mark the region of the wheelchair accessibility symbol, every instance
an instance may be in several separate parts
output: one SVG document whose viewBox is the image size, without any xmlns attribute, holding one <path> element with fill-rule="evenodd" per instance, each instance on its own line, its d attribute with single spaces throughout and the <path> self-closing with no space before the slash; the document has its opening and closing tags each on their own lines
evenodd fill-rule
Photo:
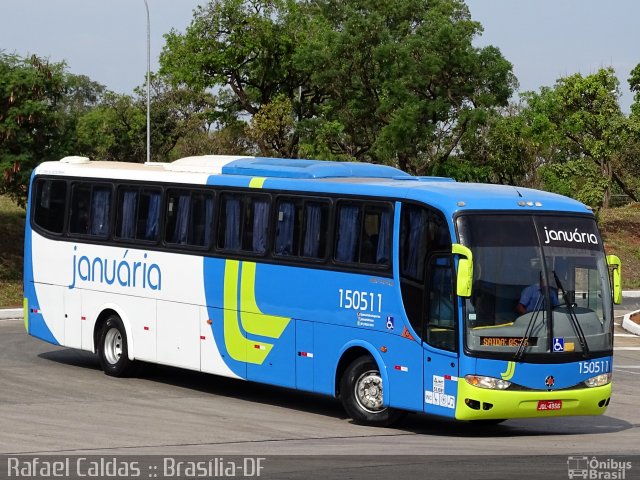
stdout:
<svg viewBox="0 0 640 480">
<path fill-rule="evenodd" d="M 562 338 L 554 337 L 553 342 L 553 352 L 564 352 L 565 348 L 564 343 L 564 339 Z"/>
<path fill-rule="evenodd" d="M 386 327 L 389 330 L 393 330 L 394 328 L 394 319 L 392 316 L 388 316 L 387 318 Z"/>
</svg>

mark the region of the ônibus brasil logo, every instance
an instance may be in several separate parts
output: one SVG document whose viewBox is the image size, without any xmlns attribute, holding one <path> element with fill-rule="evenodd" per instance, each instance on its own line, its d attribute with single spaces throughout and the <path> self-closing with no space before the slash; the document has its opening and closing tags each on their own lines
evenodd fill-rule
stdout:
<svg viewBox="0 0 640 480">
<path fill-rule="evenodd" d="M 128 248 L 120 259 L 113 259 L 98 257 L 91 258 L 85 255 L 79 256 L 74 253 L 73 258 L 73 270 L 72 281 L 68 288 L 74 289 L 80 282 L 87 282 L 111 285 L 115 284 L 123 287 L 161 290 L 162 277 L 160 268 L 156 263 L 147 263 L 148 253 L 144 253 L 142 259 L 127 259 Z M 78 247 L 74 245 L 74 251 L 77 251 Z"/>
</svg>

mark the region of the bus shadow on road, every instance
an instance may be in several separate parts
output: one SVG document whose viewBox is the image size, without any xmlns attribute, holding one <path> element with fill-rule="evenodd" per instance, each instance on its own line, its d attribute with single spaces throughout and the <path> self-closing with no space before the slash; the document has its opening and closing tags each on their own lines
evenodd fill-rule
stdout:
<svg viewBox="0 0 640 480">
<path fill-rule="evenodd" d="M 344 419 L 348 419 L 339 401 L 333 398 L 322 395 L 290 389 L 285 387 L 252 382 L 168 366 L 137 361 L 134 371 L 126 380 L 136 382 L 145 382 L 145 390 L 156 390 L 160 398 L 166 386 L 190 390 L 221 397 L 234 398 L 239 401 L 277 406 L 303 412 Z M 89 352 L 70 349 L 64 349 L 38 354 L 40 358 L 60 364 L 96 371 L 98 379 L 104 376 L 100 367 L 97 356 Z M 122 382 L 123 389 L 127 389 L 129 398 L 135 398 L 135 388 L 131 388 L 131 382 Z"/>
<path fill-rule="evenodd" d="M 122 388 L 127 391 L 127 398 L 135 398 L 135 391 L 130 382 L 145 382 L 145 391 L 156 390 L 160 397 L 173 387 L 211 395 L 235 399 L 242 402 L 275 406 L 311 414 L 327 416 L 351 423 L 337 399 L 317 394 L 295 390 L 284 387 L 251 382 L 168 366 L 138 362 L 134 372 L 126 382 L 122 382 Z M 620 432 L 634 427 L 629 422 L 607 415 L 595 417 L 563 417 L 508 420 L 499 424 L 489 424 L 481 422 L 458 422 L 437 417 L 411 413 L 389 430 L 424 435 L 455 437 L 516 437 L 562 435 L 576 435 Z M 96 371 L 97 381 L 103 376 L 96 354 L 70 349 L 62 349 L 38 354 L 40 358 L 60 364 Z"/>
<path fill-rule="evenodd" d="M 596 417 L 563 417 L 519 419 L 508 420 L 498 424 L 490 424 L 483 422 L 458 422 L 425 415 L 411 414 L 398 427 L 403 430 L 418 434 L 455 437 L 491 437 L 495 438 L 508 437 L 520 437 L 535 436 L 601 434 L 620 432 L 634 427 L 631 423 L 617 418 L 605 415 Z"/>
<path fill-rule="evenodd" d="M 60 364 L 88 369 L 101 371 L 97 356 L 89 352 L 61 347 L 60 350 L 51 351 L 38 354 L 38 357 L 47 360 L 55 362 Z"/>
</svg>

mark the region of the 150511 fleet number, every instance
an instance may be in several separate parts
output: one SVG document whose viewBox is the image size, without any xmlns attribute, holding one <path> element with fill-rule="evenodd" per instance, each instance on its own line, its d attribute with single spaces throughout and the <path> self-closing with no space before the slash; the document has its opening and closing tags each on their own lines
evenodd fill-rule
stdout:
<svg viewBox="0 0 640 480">
<path fill-rule="evenodd" d="M 579 372 L 582 374 L 593 374 L 610 373 L 610 364 L 609 360 L 602 360 L 600 361 L 585 361 L 579 363 Z"/>
<path fill-rule="evenodd" d="M 377 312 L 380 313 L 382 309 L 381 307 L 382 301 L 382 294 L 357 290 L 343 289 L 339 289 L 339 304 L 340 308 L 351 309 L 361 311 Z"/>
</svg>

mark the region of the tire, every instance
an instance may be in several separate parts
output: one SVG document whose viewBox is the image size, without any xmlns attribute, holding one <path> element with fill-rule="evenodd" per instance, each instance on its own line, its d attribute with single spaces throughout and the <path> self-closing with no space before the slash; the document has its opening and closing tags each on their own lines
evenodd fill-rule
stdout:
<svg viewBox="0 0 640 480">
<path fill-rule="evenodd" d="M 340 397 L 346 413 L 353 419 L 354 423 L 364 425 L 384 427 L 393 425 L 404 416 L 404 412 L 382 406 L 383 395 L 382 380 L 377 363 L 371 357 L 363 356 L 356 359 L 348 366 L 341 379 L 340 386 Z"/>
<path fill-rule="evenodd" d="M 132 369 L 133 363 L 128 356 L 128 345 L 124 326 L 120 318 L 116 315 L 111 315 L 104 324 L 99 336 L 98 347 L 98 356 L 101 367 L 105 374 L 116 377 L 122 377 L 127 375 Z"/>
</svg>

